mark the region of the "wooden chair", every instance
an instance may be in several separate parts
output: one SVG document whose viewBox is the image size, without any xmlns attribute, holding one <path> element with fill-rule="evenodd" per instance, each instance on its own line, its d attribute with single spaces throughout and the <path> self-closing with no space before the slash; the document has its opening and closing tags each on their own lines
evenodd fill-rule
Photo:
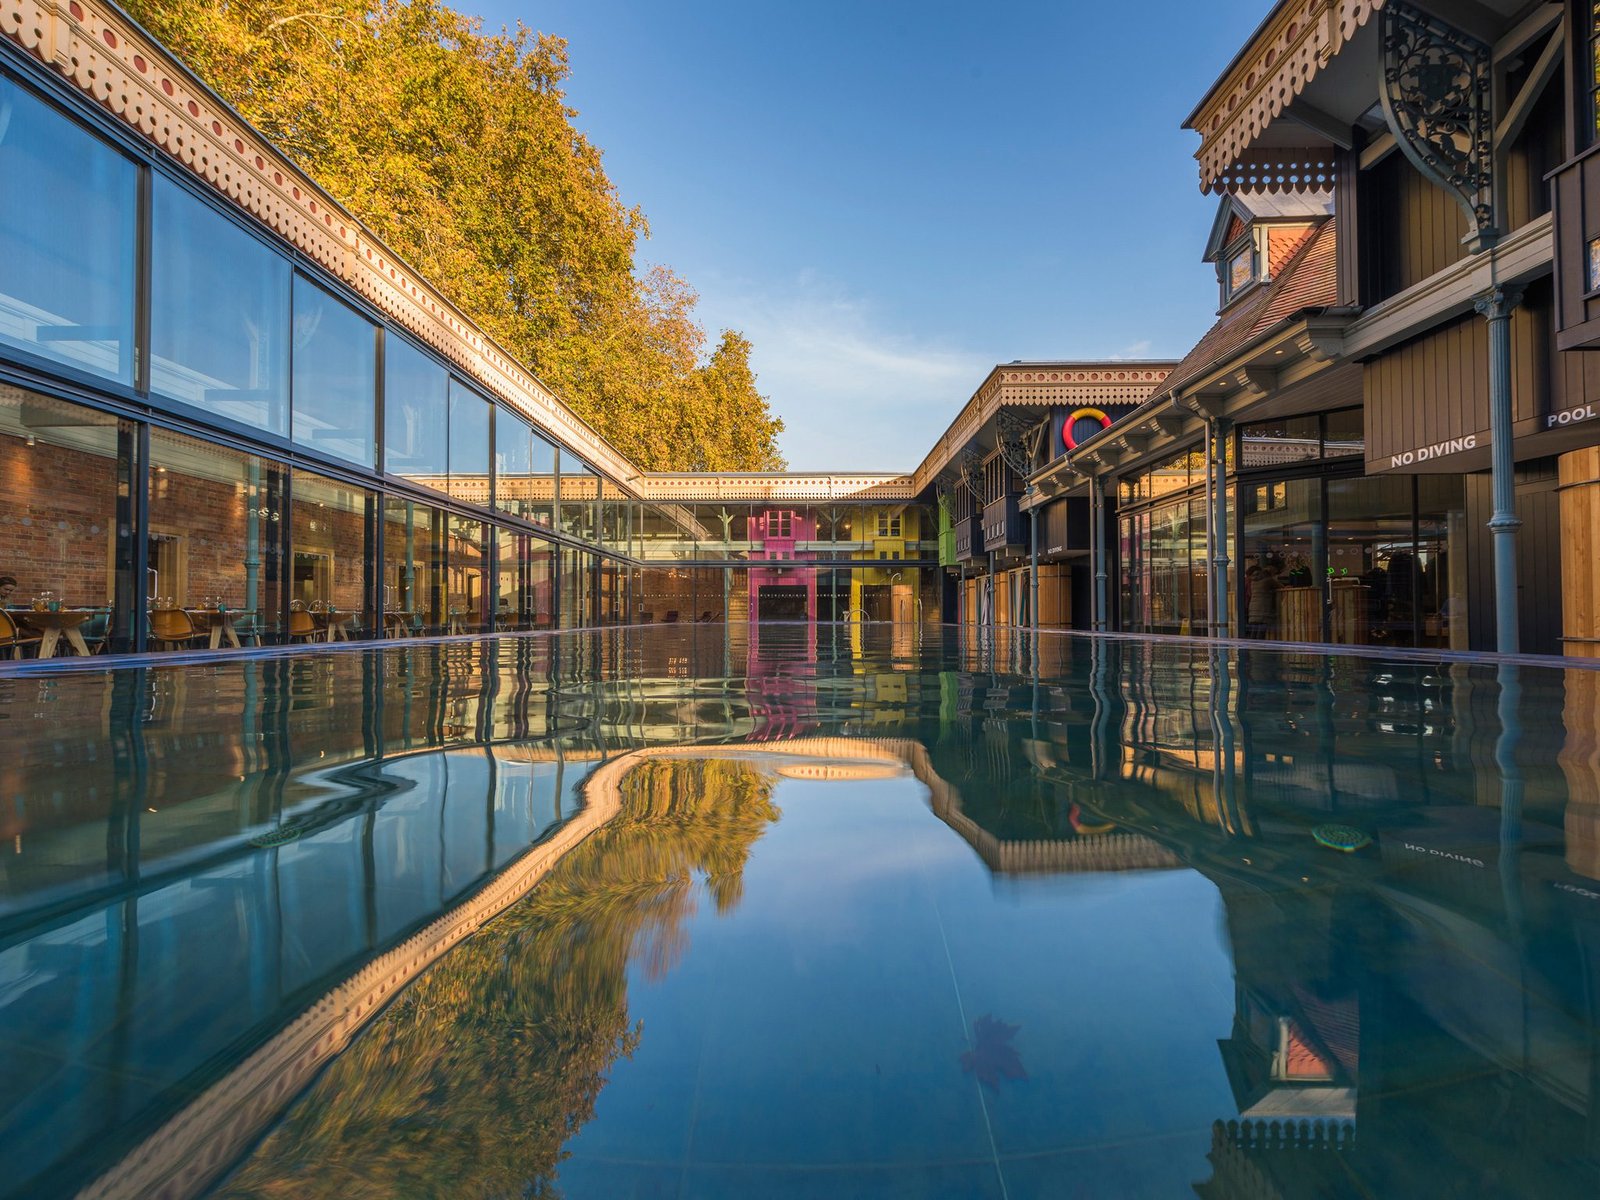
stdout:
<svg viewBox="0 0 1600 1200">
<path fill-rule="evenodd" d="M 294 642 L 297 638 L 308 642 L 319 640 L 320 632 L 312 614 L 307 611 L 297 609 L 291 611 L 289 626 L 289 641 Z"/>
<path fill-rule="evenodd" d="M 204 632 L 197 630 L 193 620 L 187 612 L 181 609 L 152 609 L 149 615 L 149 636 L 151 641 L 165 648 L 181 647 L 198 640 L 204 640 L 209 636 Z"/>
<path fill-rule="evenodd" d="M 89 648 L 91 654 L 101 653 L 106 647 L 112 613 L 108 610 L 98 612 L 80 626 L 78 632 Z"/>
<path fill-rule="evenodd" d="M 21 629 L 15 619 L 4 610 L 0 608 L 0 651 L 6 658 L 21 657 L 28 648 L 32 647 L 37 652 L 38 645 L 42 640 L 42 634 Z"/>
</svg>

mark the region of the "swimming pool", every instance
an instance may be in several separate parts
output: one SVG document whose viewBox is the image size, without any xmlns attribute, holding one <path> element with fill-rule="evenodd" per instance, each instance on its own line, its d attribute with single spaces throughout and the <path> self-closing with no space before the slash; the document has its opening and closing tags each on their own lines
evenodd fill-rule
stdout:
<svg viewBox="0 0 1600 1200">
<path fill-rule="evenodd" d="M 1066 636 L 964 638 L 953 628 L 777 625 L 668 627 L 302 653 L 214 663 L 0 676 L 0 1196 L 884 1196 L 1593 1195 L 1600 1161 L 1600 673 L 1385 657 L 1342 657 Z"/>
</svg>

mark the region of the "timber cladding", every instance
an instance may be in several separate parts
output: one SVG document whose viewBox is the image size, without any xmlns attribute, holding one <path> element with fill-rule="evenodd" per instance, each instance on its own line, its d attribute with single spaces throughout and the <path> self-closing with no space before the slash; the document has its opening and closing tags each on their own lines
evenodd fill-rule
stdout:
<svg viewBox="0 0 1600 1200">
<path fill-rule="evenodd" d="M 1488 324 L 1482 317 L 1470 313 L 1396 347 L 1362 365 L 1367 471 L 1449 472 L 1478 470 L 1488 467 L 1490 439 Z M 1547 281 L 1530 287 L 1525 303 L 1513 312 L 1511 323 L 1513 419 L 1517 429 L 1531 431 L 1552 403 L 1550 301 Z"/>
</svg>

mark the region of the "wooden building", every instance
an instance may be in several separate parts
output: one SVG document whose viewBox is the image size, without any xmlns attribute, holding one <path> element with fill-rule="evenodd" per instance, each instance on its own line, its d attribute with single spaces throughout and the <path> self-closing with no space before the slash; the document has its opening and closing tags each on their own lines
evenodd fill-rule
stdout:
<svg viewBox="0 0 1600 1200">
<path fill-rule="evenodd" d="M 1165 633 L 1217 632 L 1281 640 L 1589 654 L 1600 652 L 1600 568 L 1592 551 L 1600 470 L 1600 320 L 1600 164 L 1596 142 L 1596 5 L 1439 0 L 1424 7 L 1392 0 L 1302 0 L 1278 3 L 1184 123 L 1198 134 L 1201 189 L 1220 198 L 1206 258 L 1218 271 L 1219 320 L 1145 406 L 1034 476 L 1041 495 L 1103 497 L 1119 514 L 1101 623 Z"/>
</svg>

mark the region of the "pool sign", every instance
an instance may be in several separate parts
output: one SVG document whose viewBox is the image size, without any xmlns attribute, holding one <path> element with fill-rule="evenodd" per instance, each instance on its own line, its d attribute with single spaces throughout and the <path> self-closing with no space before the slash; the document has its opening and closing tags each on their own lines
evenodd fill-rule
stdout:
<svg viewBox="0 0 1600 1200">
<path fill-rule="evenodd" d="M 1600 416 L 1600 408 L 1593 404 L 1587 404 L 1549 414 L 1545 416 L 1547 430 L 1579 423 Z"/>
<path fill-rule="evenodd" d="M 1475 449 L 1478 444 L 1478 435 L 1470 434 L 1465 436 L 1452 438 L 1391 455 L 1391 469 L 1428 461 L 1441 457 Z"/>
</svg>

